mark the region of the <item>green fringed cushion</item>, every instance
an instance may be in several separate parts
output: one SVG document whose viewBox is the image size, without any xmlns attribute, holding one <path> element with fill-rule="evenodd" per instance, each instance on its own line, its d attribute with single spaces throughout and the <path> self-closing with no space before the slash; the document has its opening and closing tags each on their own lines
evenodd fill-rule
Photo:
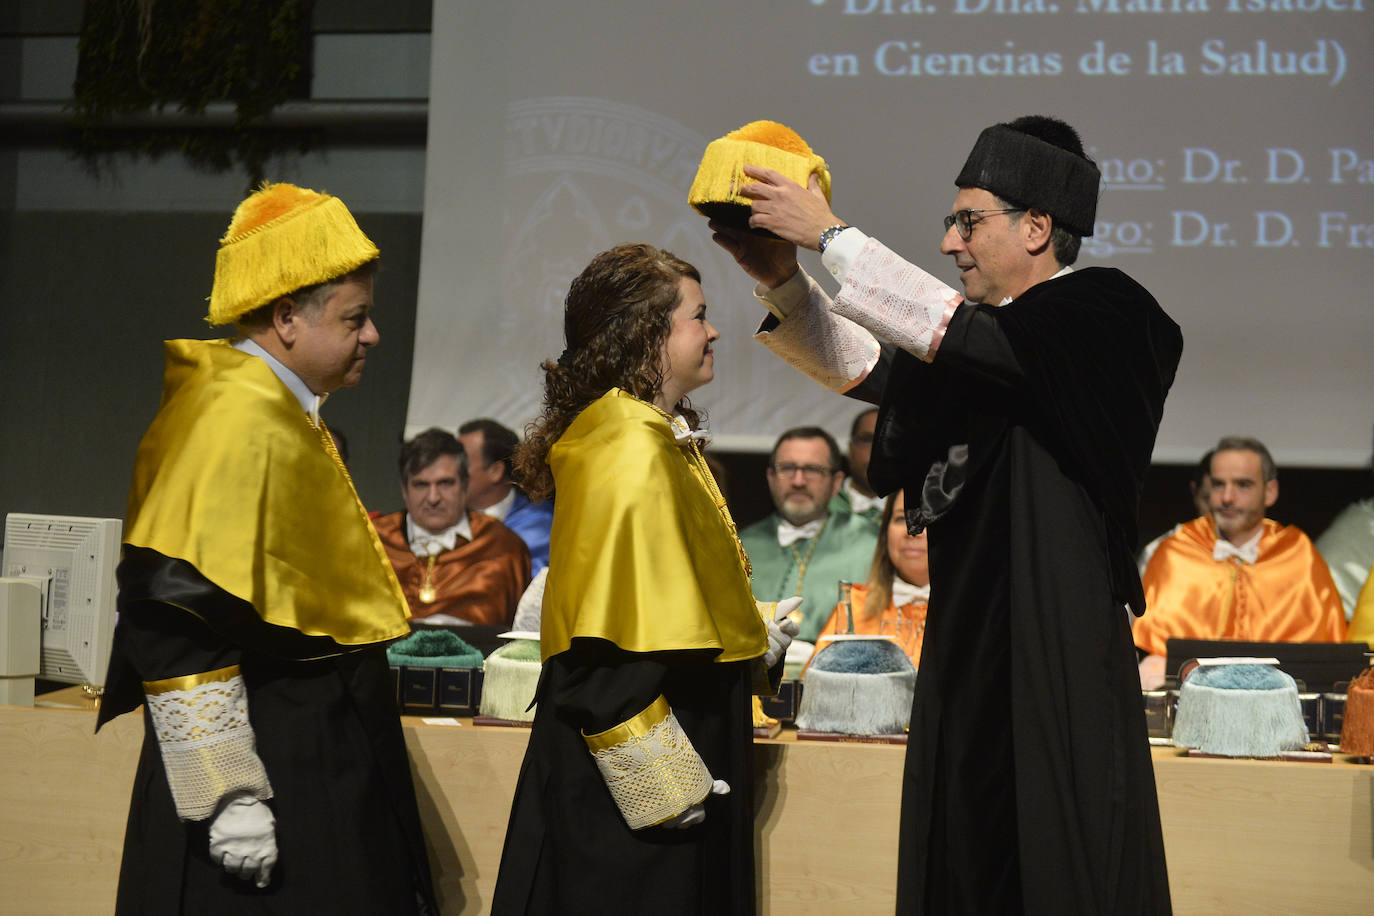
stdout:
<svg viewBox="0 0 1374 916">
<path fill-rule="evenodd" d="M 396 666 L 413 667 L 474 668 L 483 667 L 483 657 L 479 651 L 448 630 L 426 628 L 414 630 L 411 634 L 388 647 L 387 654 L 389 664 Z"/>
<path fill-rule="evenodd" d="M 486 660 L 480 708 L 480 715 L 514 721 L 532 721 L 534 713 L 531 703 L 535 696 L 541 669 L 540 642 L 528 639 L 516 639 L 492 652 Z"/>
<path fill-rule="evenodd" d="M 517 639 L 498 649 L 492 654 L 511 661 L 541 663 L 540 643 L 536 640 L 528 639 Z"/>
</svg>

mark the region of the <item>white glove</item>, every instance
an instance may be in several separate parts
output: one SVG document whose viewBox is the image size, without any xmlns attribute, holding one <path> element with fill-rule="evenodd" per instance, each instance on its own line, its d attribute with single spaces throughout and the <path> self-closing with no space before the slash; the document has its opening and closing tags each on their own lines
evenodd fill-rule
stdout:
<svg viewBox="0 0 1374 916">
<path fill-rule="evenodd" d="M 704 801 L 692 806 L 680 814 L 664 822 L 660 826 L 666 829 L 682 829 L 697 825 L 705 820 L 706 815 Z M 723 780 L 716 779 L 713 783 L 709 794 L 720 795 L 728 794 L 731 790 L 729 785 Z"/>
<path fill-rule="evenodd" d="M 788 646 L 799 632 L 799 624 L 787 617 L 802 604 L 801 596 L 794 596 L 778 601 L 773 618 L 766 621 L 768 634 L 768 648 L 763 657 L 764 666 L 771 669 L 781 659 L 785 657 Z"/>
<path fill-rule="evenodd" d="M 253 797 L 240 795 L 229 800 L 211 822 L 209 829 L 211 859 L 227 872 L 244 880 L 254 880 L 258 888 L 267 888 L 272 870 L 277 861 L 278 851 L 274 830 L 275 818 L 269 807 L 263 802 Z"/>
</svg>

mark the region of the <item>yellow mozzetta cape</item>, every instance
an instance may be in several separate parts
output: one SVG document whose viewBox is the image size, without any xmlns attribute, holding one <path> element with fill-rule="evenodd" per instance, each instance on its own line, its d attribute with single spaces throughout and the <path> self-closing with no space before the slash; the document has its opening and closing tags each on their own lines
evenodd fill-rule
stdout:
<svg viewBox="0 0 1374 916">
<path fill-rule="evenodd" d="M 702 649 L 719 650 L 718 663 L 761 657 L 767 646 L 766 630 L 753 598 L 738 544 L 704 477 L 704 462 L 695 459 L 690 444 L 678 445 L 665 415 L 621 390 L 613 389 L 581 412 L 550 450 L 548 460 L 557 485 L 549 565 L 541 622 L 541 646 L 544 659 L 569 649 L 573 637 L 600 637 L 630 652 Z"/>
<path fill-rule="evenodd" d="M 261 358 L 235 350 L 227 341 L 166 340 L 166 367 L 161 408 L 138 449 L 125 526 L 125 543 L 186 561 L 219 588 L 251 604 L 264 621 L 312 636 L 326 636 L 345 646 L 382 642 L 408 633 L 406 602 L 390 563 L 325 429 L 314 427 L 298 401 Z"/>
<path fill-rule="evenodd" d="M 1370 573 L 1359 594 L 1354 613 L 1348 629 L 1347 638 L 1350 642 L 1364 641 L 1374 650 L 1374 568 Z"/>
</svg>

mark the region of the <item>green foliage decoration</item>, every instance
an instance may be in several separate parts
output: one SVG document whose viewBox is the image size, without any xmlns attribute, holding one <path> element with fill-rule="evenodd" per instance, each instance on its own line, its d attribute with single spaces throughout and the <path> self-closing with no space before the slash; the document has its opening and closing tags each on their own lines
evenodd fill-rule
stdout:
<svg viewBox="0 0 1374 916">
<path fill-rule="evenodd" d="M 273 127 L 265 122 L 275 106 L 289 99 L 308 96 L 312 47 L 310 27 L 313 0 L 85 0 L 74 94 L 77 154 L 96 170 L 111 153 L 131 152 L 157 156 L 176 150 L 198 167 L 221 172 L 239 163 L 248 171 L 254 185 L 261 180 L 267 158 L 277 152 L 308 149 L 313 139 L 311 131 Z M 161 125 L 137 115 L 162 112 L 169 106 L 190 115 L 201 115 L 211 102 L 232 102 L 236 111 L 232 127 Z"/>
</svg>

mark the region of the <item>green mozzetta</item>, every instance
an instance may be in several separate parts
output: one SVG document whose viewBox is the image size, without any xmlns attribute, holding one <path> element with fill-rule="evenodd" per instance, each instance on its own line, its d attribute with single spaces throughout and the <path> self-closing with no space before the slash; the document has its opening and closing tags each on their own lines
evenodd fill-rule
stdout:
<svg viewBox="0 0 1374 916">
<path fill-rule="evenodd" d="M 862 583 L 866 581 L 877 542 L 877 525 L 863 516 L 832 512 L 817 538 L 799 541 L 785 548 L 778 545 L 777 530 L 780 518 L 776 512 L 740 531 L 741 541 L 751 561 L 753 572 L 751 583 L 756 599 L 772 601 L 799 594 L 804 598 L 801 606 L 802 620 L 799 639 L 810 642 L 815 640 L 837 602 L 839 581 Z"/>
</svg>

